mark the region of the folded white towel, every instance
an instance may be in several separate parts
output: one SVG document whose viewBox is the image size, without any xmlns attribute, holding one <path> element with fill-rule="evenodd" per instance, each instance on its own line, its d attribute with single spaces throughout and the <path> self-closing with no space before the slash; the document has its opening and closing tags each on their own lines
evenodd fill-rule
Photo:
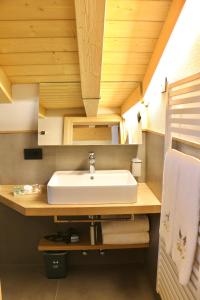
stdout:
<svg viewBox="0 0 200 300">
<path fill-rule="evenodd" d="M 125 233 L 144 232 L 149 231 L 149 221 L 147 216 L 145 215 L 135 215 L 133 220 L 127 221 L 129 220 L 123 221 L 113 221 L 103 222 L 102 225 L 102 234 L 112 234 Z"/>
<path fill-rule="evenodd" d="M 200 160 L 194 158 L 179 152 L 179 172 L 177 185 L 176 192 L 176 197 L 174 214 L 173 233 L 172 254 L 172 258 L 177 266 L 179 277 L 179 282 L 183 285 L 187 284 L 190 278 L 197 244 L 199 222 L 200 210 Z"/>
<path fill-rule="evenodd" d="M 164 240 L 166 247 L 166 252 L 171 255 L 173 236 L 173 231 L 174 211 L 176 199 L 176 191 L 178 179 L 179 165 L 179 152 L 175 150 L 169 150 L 166 154 L 164 165 L 163 180 L 162 203 L 161 213 L 160 230 L 160 235 L 163 240 Z"/>
<path fill-rule="evenodd" d="M 125 233 L 115 234 L 103 234 L 102 236 L 103 244 L 138 244 L 149 243 L 149 233 L 147 232 L 141 232 L 137 233 L 129 233 L 123 234 Z"/>
</svg>

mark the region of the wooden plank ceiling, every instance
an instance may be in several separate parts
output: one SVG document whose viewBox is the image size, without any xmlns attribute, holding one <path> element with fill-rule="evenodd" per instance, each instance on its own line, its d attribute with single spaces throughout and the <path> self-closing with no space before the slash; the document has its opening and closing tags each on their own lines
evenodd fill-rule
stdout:
<svg viewBox="0 0 200 300">
<path fill-rule="evenodd" d="M 83 103 L 81 89 L 79 60 L 76 29 L 75 9 L 74 0 L 0 0 L 0 67 L 11 83 L 41 83 L 40 90 L 40 103 L 45 109 L 64 108 L 78 108 L 83 107 Z M 171 4 L 171 0 L 107 0 L 106 9 L 106 15 L 103 44 L 103 50 L 100 97 L 99 105 L 112 108 L 121 107 L 123 103 L 143 79 L 153 51 L 168 13 Z"/>
<path fill-rule="evenodd" d="M 117 0 L 107 0 L 107 7 L 105 27 L 103 58 L 102 80 L 107 82 L 102 85 L 102 96 L 101 105 L 110 106 L 121 106 L 131 93 L 143 79 L 145 73 L 153 51 L 167 15 L 171 2 L 169 1 L 147 1 Z"/>
</svg>

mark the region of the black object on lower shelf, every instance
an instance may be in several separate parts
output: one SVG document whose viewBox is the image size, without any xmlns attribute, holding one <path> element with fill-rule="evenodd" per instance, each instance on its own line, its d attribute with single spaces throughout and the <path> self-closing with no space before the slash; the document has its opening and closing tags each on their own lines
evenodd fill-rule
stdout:
<svg viewBox="0 0 200 300">
<path fill-rule="evenodd" d="M 56 234 L 46 235 L 44 238 L 50 241 L 55 242 L 65 242 L 66 244 L 71 243 L 75 243 L 79 242 L 80 239 L 79 234 L 74 228 L 70 228 L 66 231 L 62 232 L 57 232 Z"/>
<path fill-rule="evenodd" d="M 66 277 L 67 273 L 67 251 L 45 251 L 43 253 L 45 268 L 47 278 L 51 279 L 55 279 L 62 278 Z"/>
</svg>

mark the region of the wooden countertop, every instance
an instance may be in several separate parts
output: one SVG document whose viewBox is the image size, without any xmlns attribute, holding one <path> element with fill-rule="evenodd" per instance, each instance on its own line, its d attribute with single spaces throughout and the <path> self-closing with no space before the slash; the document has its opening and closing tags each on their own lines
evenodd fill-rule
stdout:
<svg viewBox="0 0 200 300">
<path fill-rule="evenodd" d="M 0 185 L 0 203 L 1 203 L 10 208 L 15 210 L 23 215 L 28 216 L 70 216 L 93 215 L 99 215 L 122 214 L 147 214 L 160 213 L 161 205 L 159 201 L 145 183 L 138 183 L 138 198 L 137 203 L 129 204 L 115 204 L 93 205 L 51 205 L 47 203 L 47 195 L 46 186 L 42 186 L 42 190 L 41 193 L 33 195 L 14 196 L 12 192 L 14 185 Z"/>
</svg>

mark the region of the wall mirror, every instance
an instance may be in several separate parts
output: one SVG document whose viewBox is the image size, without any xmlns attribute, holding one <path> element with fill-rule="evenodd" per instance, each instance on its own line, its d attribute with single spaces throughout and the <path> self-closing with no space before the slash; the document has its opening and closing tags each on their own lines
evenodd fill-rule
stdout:
<svg viewBox="0 0 200 300">
<path fill-rule="evenodd" d="M 83 116 L 73 116 L 66 114 L 66 110 L 60 111 L 51 110 L 48 116 L 44 116 L 40 115 L 38 119 L 38 141 L 39 145 L 114 145 L 125 144 L 127 139 L 126 134 L 125 120 L 119 115 L 115 114 L 104 114 L 91 117 Z"/>
<path fill-rule="evenodd" d="M 127 122 L 121 115 L 119 109 L 99 106 L 97 113 L 93 113 L 94 107 L 96 107 L 96 103 L 92 103 L 90 109 L 92 113 L 87 113 L 81 96 L 80 85 L 70 83 L 41 83 L 39 91 L 39 103 L 38 126 L 38 145 L 109 145 L 132 144 L 137 144 L 139 143 L 137 139 L 130 139 L 131 132 L 139 130 L 138 124 L 139 125 L 137 117 L 135 117 L 136 125 L 137 128 L 130 128 L 129 124 L 134 124 L 134 116 L 132 117 L 132 121 Z"/>
</svg>

